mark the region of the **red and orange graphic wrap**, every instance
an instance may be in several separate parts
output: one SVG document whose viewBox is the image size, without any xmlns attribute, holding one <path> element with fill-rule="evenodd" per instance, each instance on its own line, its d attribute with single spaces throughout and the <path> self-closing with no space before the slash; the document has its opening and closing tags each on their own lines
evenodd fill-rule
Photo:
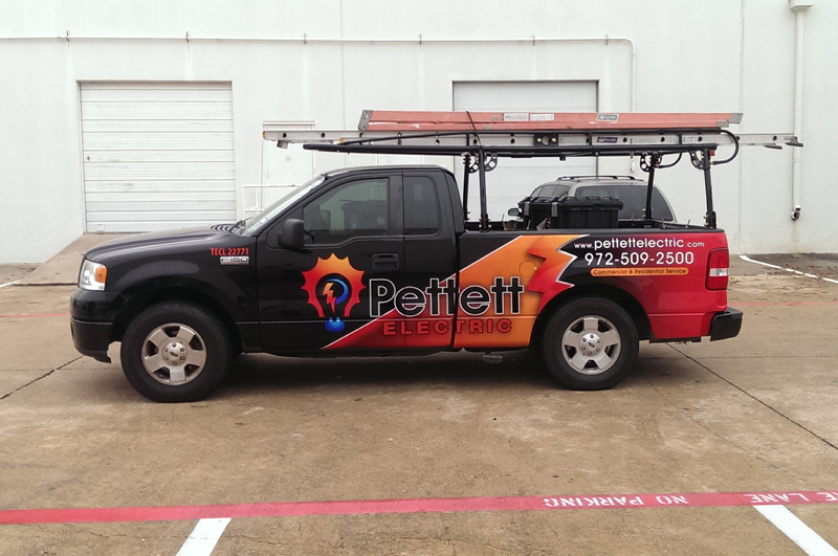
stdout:
<svg viewBox="0 0 838 556">
<path fill-rule="evenodd" d="M 373 321 L 329 344 L 323 349 L 416 348 L 507 348 L 528 346 L 537 315 L 550 300 L 572 286 L 559 278 L 576 257 L 561 250 L 564 245 L 581 237 L 577 235 L 525 235 L 516 238 L 461 270 L 459 275 L 431 281 L 425 289 L 414 288 L 409 314 L 396 308 L 378 316 L 372 306 L 377 291 L 370 291 Z M 422 293 L 418 300 L 415 293 Z"/>
<path fill-rule="evenodd" d="M 516 277 L 525 290 L 521 293 L 519 312 L 513 312 L 511 307 L 504 306 L 502 312 L 495 312 L 493 306 L 482 316 L 483 326 L 479 326 L 460 306 L 458 313 L 458 333 L 455 338 L 455 348 L 485 347 L 523 347 L 529 344 L 533 326 L 540 311 L 552 298 L 572 286 L 559 280 L 561 275 L 575 258 L 561 250 L 564 245 L 581 237 L 577 235 L 528 235 L 519 237 L 464 269 L 460 273 L 460 290 L 473 284 L 489 288 L 498 276 L 510 284 Z"/>
</svg>

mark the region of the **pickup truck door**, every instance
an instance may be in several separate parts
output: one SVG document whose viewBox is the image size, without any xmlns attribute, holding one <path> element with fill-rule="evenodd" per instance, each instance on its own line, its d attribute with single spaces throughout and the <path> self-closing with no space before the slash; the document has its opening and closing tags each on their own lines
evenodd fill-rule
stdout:
<svg viewBox="0 0 838 556">
<path fill-rule="evenodd" d="M 374 349 L 399 349 L 404 346 L 403 339 L 396 332 L 400 323 L 389 324 L 387 337 L 373 321 L 393 307 L 392 301 L 384 301 L 385 288 L 378 288 L 379 301 L 372 310 L 370 281 L 400 289 L 403 283 L 404 239 L 402 232 L 403 205 L 401 195 L 401 176 L 382 171 L 331 179 L 316 196 L 307 199 L 284 215 L 261 235 L 257 245 L 260 318 L 263 348 L 266 352 L 279 353 L 307 352 L 326 349 L 369 350 Z M 267 244 L 273 228 L 282 226 L 287 218 L 303 219 L 306 232 L 305 247 L 297 250 Z"/>
<path fill-rule="evenodd" d="M 454 224 L 454 218 L 462 218 L 462 210 L 451 207 L 449 187 L 457 188 L 453 182 L 447 183 L 445 173 L 413 171 L 403 173 L 404 225 L 404 280 L 406 288 L 414 288 L 424 293 L 425 303 L 421 312 L 415 307 L 413 316 L 405 316 L 400 331 L 404 336 L 405 346 L 413 350 L 425 348 L 431 349 L 450 347 L 453 342 L 456 315 L 458 283 L 458 259 L 457 236 Z"/>
</svg>

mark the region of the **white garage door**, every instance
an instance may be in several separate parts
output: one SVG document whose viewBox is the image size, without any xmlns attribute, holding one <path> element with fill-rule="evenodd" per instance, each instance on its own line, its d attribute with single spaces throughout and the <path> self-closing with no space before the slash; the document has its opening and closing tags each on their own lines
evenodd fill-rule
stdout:
<svg viewBox="0 0 838 556">
<path fill-rule="evenodd" d="M 516 112 L 597 112 L 597 82 L 454 82 L 454 110 Z M 596 163 L 594 159 L 586 158 L 568 159 L 564 162 L 550 158 L 536 159 L 501 159 L 496 169 L 487 175 L 488 207 L 490 219 L 501 219 L 509 208 L 514 207 L 538 185 L 561 176 L 596 174 Z M 476 190 L 476 173 L 470 180 L 469 210 L 473 219 L 477 219 L 479 211 L 479 196 Z"/>
<path fill-rule="evenodd" d="M 81 110 L 87 232 L 133 232 L 177 228 L 236 220 L 232 95 L 231 83 L 87 83 L 81 85 Z"/>
</svg>

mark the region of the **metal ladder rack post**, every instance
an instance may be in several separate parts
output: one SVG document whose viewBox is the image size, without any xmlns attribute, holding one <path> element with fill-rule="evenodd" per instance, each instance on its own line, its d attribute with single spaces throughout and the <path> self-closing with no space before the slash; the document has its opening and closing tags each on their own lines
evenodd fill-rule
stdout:
<svg viewBox="0 0 838 556">
<path fill-rule="evenodd" d="M 481 211 L 480 220 L 482 230 L 489 230 L 489 223 L 487 203 L 486 174 L 486 159 L 485 154 L 481 151 L 479 154 L 479 179 Z"/>
<path fill-rule="evenodd" d="M 469 187 L 470 165 L 470 161 L 471 157 L 468 153 L 463 156 L 463 166 L 464 170 L 463 183 L 463 197 L 462 204 L 464 221 L 468 221 L 468 199 Z"/>
<path fill-rule="evenodd" d="M 653 155 L 650 157 L 648 186 L 647 187 L 645 212 L 644 216 L 645 220 L 649 221 L 653 219 L 652 206 L 652 199 L 656 169 L 660 163 L 660 157 Z"/>
<path fill-rule="evenodd" d="M 712 189 L 712 183 L 710 169 L 711 165 L 710 156 L 710 150 L 706 148 L 702 152 L 702 169 L 704 173 L 705 189 L 707 212 L 706 227 L 711 228 L 715 228 L 717 224 L 716 215 L 713 204 Z"/>
</svg>

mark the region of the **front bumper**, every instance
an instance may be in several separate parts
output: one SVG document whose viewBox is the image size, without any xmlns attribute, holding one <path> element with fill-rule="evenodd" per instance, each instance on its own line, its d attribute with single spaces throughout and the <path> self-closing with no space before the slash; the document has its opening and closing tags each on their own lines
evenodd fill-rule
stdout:
<svg viewBox="0 0 838 556">
<path fill-rule="evenodd" d="M 729 308 L 725 312 L 715 315 L 712 320 L 710 330 L 710 341 L 725 339 L 734 337 L 738 335 L 741 329 L 743 313 L 735 309 Z"/>
<path fill-rule="evenodd" d="M 114 321 L 118 311 L 124 301 L 121 295 L 113 292 L 106 292 L 78 289 L 70 296 L 71 332 L 75 348 L 82 354 L 103 362 L 111 362 L 108 353 L 108 347 L 113 337 Z"/>
<path fill-rule="evenodd" d="M 88 356 L 92 357 L 98 361 L 109 363 L 111 362 L 108 352 L 108 348 L 111 341 L 113 326 L 111 323 L 105 323 L 81 321 L 71 316 L 71 332 L 75 348 L 82 354 Z"/>
</svg>

